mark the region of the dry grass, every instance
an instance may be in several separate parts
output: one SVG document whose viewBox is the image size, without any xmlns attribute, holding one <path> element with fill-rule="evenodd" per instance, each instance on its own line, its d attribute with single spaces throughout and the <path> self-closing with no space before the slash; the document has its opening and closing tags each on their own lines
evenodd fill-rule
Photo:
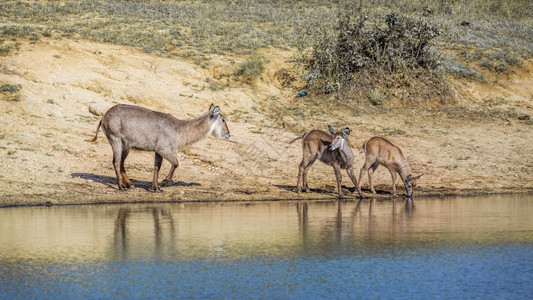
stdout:
<svg viewBox="0 0 533 300">
<path fill-rule="evenodd" d="M 459 44 L 472 45 L 482 48 L 505 45 L 514 49 L 531 52 L 531 29 L 533 4 L 526 0 L 503 1 L 499 0 L 448 1 L 434 0 L 426 1 L 404 0 L 394 1 L 376 0 L 368 2 L 351 0 L 337 1 L 276 1 L 272 0 L 260 1 L 247 0 L 241 1 L 154 1 L 83 0 L 79 1 L 3 1 L 0 5 L 0 21 L 4 23 L 3 34 L 10 36 L 49 35 L 53 33 L 67 36 L 78 35 L 95 40 L 144 48 L 148 51 L 158 51 L 165 53 L 194 49 L 204 52 L 247 51 L 263 47 L 302 48 L 313 44 L 314 35 L 326 31 L 333 32 L 340 14 L 356 15 L 363 13 L 374 19 L 394 11 L 413 16 L 420 16 L 444 27 L 443 41 L 454 41 Z"/>
<path fill-rule="evenodd" d="M 149 1 L 86 1 L 47 2 L 39 1 L 10 1 L 0 4 L 0 19 L 10 31 L 20 31 L 20 27 L 29 28 L 36 32 L 47 30 L 62 36 L 72 36 L 77 35 L 97 41 L 139 47 L 148 52 L 156 51 L 164 54 L 187 55 L 192 52 L 211 53 L 233 52 L 247 53 L 251 50 L 271 46 L 282 48 L 292 47 L 305 42 L 305 37 L 302 33 L 307 32 L 315 24 L 327 22 L 332 27 L 334 20 L 327 21 L 329 15 L 335 14 L 336 8 L 327 6 L 309 5 L 297 2 L 259 1 L 244 1 L 240 4 L 224 1 L 196 1 L 192 2 L 172 1 L 153 2 Z M 6 34 L 18 36 L 18 32 Z"/>
<path fill-rule="evenodd" d="M 445 77 L 449 75 L 476 81 L 485 81 L 494 76 L 505 76 L 513 73 L 533 53 L 533 2 L 528 0 L 488 0 L 454 1 L 431 0 L 427 1 L 407 0 L 390 1 L 382 0 L 364 1 L 360 0 L 322 1 L 312 0 L 304 1 L 250 0 L 228 1 L 123 1 L 119 0 L 45 1 L 1 1 L 0 6 L 0 55 L 7 55 L 18 48 L 18 39 L 37 41 L 43 37 L 62 38 L 83 38 L 96 41 L 136 47 L 146 52 L 165 56 L 202 57 L 207 53 L 231 53 L 250 57 L 241 67 L 237 74 L 240 81 L 249 82 L 261 74 L 262 62 L 255 55 L 258 49 L 269 47 L 302 51 L 311 48 L 320 41 L 332 42 L 339 34 L 339 20 L 348 17 L 354 19 L 366 17 L 366 25 L 377 24 L 375 20 L 383 20 L 384 16 L 394 12 L 403 17 L 419 20 L 421 24 L 434 24 L 441 34 L 434 38 L 434 46 L 427 53 L 441 74 L 429 75 L 419 84 L 408 77 L 418 72 L 403 72 L 407 83 L 405 87 L 412 90 L 421 89 L 437 91 L 429 97 L 443 103 L 443 96 L 449 87 Z M 404 95 L 397 90 L 390 90 L 391 82 L 380 85 L 370 84 L 356 95 L 353 89 L 344 89 L 340 95 L 349 99 L 364 98 L 369 105 L 385 103 L 388 98 L 415 99 L 415 105 L 423 98 L 429 98 L 427 94 L 414 94 Z M 394 62 L 388 65 L 401 70 L 407 60 Z M 216 90 L 223 89 L 222 85 L 210 83 L 209 88 Z M 378 81 L 384 81 L 383 72 L 375 75 Z M 375 91 L 380 90 L 379 96 Z"/>
</svg>

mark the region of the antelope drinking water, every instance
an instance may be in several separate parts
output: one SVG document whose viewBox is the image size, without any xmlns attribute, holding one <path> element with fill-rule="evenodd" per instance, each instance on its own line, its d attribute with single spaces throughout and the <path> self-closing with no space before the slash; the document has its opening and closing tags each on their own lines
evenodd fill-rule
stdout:
<svg viewBox="0 0 533 300">
<path fill-rule="evenodd" d="M 372 177 L 374 172 L 380 164 L 385 166 L 390 172 L 392 179 L 392 184 L 393 194 L 396 194 L 396 173 L 400 174 L 400 176 L 406 189 L 408 198 L 412 196 L 413 189 L 416 185 L 417 180 L 421 178 L 424 175 L 420 175 L 413 177 L 411 169 L 404 156 L 400 148 L 394 145 L 389 141 L 381 137 L 373 137 L 364 142 L 362 150 L 365 154 L 365 165 L 360 169 L 359 184 L 359 189 L 361 184 L 363 173 L 368 172 L 369 183 L 371 192 L 376 195 L 376 192 L 373 186 Z"/>
</svg>

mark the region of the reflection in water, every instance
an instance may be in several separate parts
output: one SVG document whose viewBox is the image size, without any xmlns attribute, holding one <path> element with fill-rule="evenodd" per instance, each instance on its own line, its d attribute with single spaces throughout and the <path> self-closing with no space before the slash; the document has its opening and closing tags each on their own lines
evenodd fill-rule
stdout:
<svg viewBox="0 0 533 300">
<path fill-rule="evenodd" d="M 166 282 L 160 291 L 169 291 L 171 283 L 181 292 L 167 295 L 189 298 L 195 295 L 208 298 L 222 296 L 242 298 L 248 291 L 277 286 L 279 294 L 267 294 L 273 297 L 300 291 L 302 297 L 314 292 L 325 297 L 359 296 L 400 297 L 403 285 L 412 284 L 411 290 L 434 292 L 434 286 L 452 277 L 442 295 L 465 296 L 449 290 L 464 283 L 478 285 L 477 291 L 504 284 L 515 289 L 523 282 L 533 280 L 533 198 L 526 196 L 511 197 L 386 200 L 364 199 L 356 201 L 307 201 L 285 202 L 155 204 L 12 208 L 0 210 L 0 289 L 0 294 L 15 296 L 29 281 L 35 288 L 20 294 L 32 298 L 59 296 L 52 288 L 42 295 L 37 292 L 39 286 L 60 287 L 62 283 L 78 292 L 87 281 L 107 292 L 95 295 L 90 288 L 84 295 L 93 298 L 119 297 L 115 290 L 138 288 L 121 282 Z M 186 293 L 208 283 L 219 288 L 234 286 L 235 293 L 220 294 L 215 291 L 205 294 Z M 511 297 L 519 295 L 506 293 L 472 294 L 481 298 L 485 295 Z M 388 282 L 383 286 L 367 289 L 378 282 Z M 296 277 L 305 285 L 293 285 Z M 275 276 L 275 282 L 267 276 Z M 145 290 L 154 291 L 148 285 Z"/>
<path fill-rule="evenodd" d="M 74 260 L 108 259 L 113 260 L 179 257 L 183 259 L 195 259 L 201 257 L 225 257 L 232 258 L 256 256 L 274 256 L 301 255 L 309 251 L 315 254 L 351 252 L 355 246 L 360 250 L 378 251 L 397 246 L 413 249 L 427 245 L 438 246 L 457 244 L 531 242 L 531 231 L 533 227 L 533 207 L 529 198 L 496 198 L 490 199 L 479 198 L 467 199 L 417 200 L 415 205 L 413 200 L 387 200 L 363 199 L 356 201 L 340 201 L 244 203 L 203 203 L 61 207 L 42 207 L 16 208 L 0 210 L 0 259 L 36 257 L 51 260 L 68 258 Z"/>
<path fill-rule="evenodd" d="M 148 220 L 152 216 L 153 222 L 153 255 L 157 257 L 161 254 L 164 247 L 162 239 L 165 223 L 169 223 L 168 232 L 170 239 L 169 245 L 173 245 L 175 242 L 175 232 L 176 234 L 172 213 L 168 207 L 141 207 L 137 208 L 125 207 L 119 207 L 114 228 L 114 240 L 112 253 L 114 253 L 113 260 L 122 260 L 130 257 L 129 249 L 137 247 L 134 245 L 130 245 L 134 240 L 135 232 L 128 232 L 127 227 L 128 219 L 134 219 L 131 221 L 135 221 L 134 217 L 136 214 L 145 216 Z M 130 234 L 133 235 L 132 237 L 126 236 Z M 152 243 L 149 239 L 147 243 Z"/>
</svg>

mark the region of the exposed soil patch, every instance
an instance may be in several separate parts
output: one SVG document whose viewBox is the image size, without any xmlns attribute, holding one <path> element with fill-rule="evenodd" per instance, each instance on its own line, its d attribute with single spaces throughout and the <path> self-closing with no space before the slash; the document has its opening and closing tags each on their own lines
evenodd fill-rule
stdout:
<svg viewBox="0 0 533 300">
<path fill-rule="evenodd" d="M 244 83 L 231 78 L 238 65 L 220 56 L 209 56 L 209 68 L 201 67 L 192 59 L 173 59 L 159 57 L 126 47 L 83 41 L 45 39 L 32 43 L 22 43 L 19 50 L 1 58 L 0 86 L 7 86 L 0 99 L 0 206 L 34 204 L 104 203 L 134 201 L 186 201 L 288 199 L 316 199 L 335 198 L 335 178 L 332 168 L 317 162 L 308 173 L 312 193 L 297 195 L 293 190 L 301 155 L 301 144 L 287 142 L 313 127 L 325 130 L 328 124 L 351 127 L 350 142 L 356 156 L 356 174 L 362 165 L 364 157 L 358 151 L 364 141 L 375 135 L 385 136 L 403 149 L 414 172 L 425 175 L 414 195 L 431 195 L 524 192 L 533 190 L 533 125 L 527 116 L 533 116 L 533 78 L 529 71 L 522 71 L 497 83 L 454 82 L 458 95 L 456 104 L 423 109 L 401 108 L 386 102 L 376 109 L 339 104 L 332 98 L 324 105 L 313 95 L 298 97 L 298 82 L 291 70 L 290 52 L 269 49 L 261 52 L 267 62 L 261 76 L 253 82 Z M 133 152 L 126 162 L 126 167 L 137 188 L 126 192 L 117 191 L 111 160 L 111 148 L 102 133 L 96 143 L 90 143 L 101 115 L 116 103 L 127 103 L 167 112 L 181 119 L 193 118 L 205 112 L 211 103 L 219 105 L 226 116 L 232 136 L 229 141 L 210 138 L 179 151 L 180 166 L 175 176 L 176 184 L 163 188 L 164 192 L 157 194 L 147 191 L 152 174 L 153 153 Z M 389 172 L 381 166 L 374 177 L 379 197 L 390 197 L 391 184 Z M 342 175 L 349 199 L 355 196 L 347 175 Z M 161 177 L 171 166 L 164 161 Z M 522 70 L 532 70 L 532 63 L 526 62 Z M 364 175 L 363 188 L 368 196 L 367 179 Z"/>
</svg>

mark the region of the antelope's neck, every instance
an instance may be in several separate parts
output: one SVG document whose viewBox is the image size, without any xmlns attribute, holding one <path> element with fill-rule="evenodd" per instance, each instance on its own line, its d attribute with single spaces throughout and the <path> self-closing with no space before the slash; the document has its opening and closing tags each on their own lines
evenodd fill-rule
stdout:
<svg viewBox="0 0 533 300">
<path fill-rule="evenodd" d="M 402 179 L 404 182 L 408 175 L 412 174 L 411 171 L 410 167 L 405 158 L 402 158 L 398 164 L 397 171 Z"/>
<path fill-rule="evenodd" d="M 339 151 L 342 157 L 346 163 L 349 163 L 352 159 L 353 161 L 353 154 L 349 146 L 347 141 L 345 140 L 343 143 L 342 147 L 339 148 Z"/>
<path fill-rule="evenodd" d="M 209 115 L 207 114 L 196 119 L 177 125 L 177 137 L 179 140 L 179 145 L 183 146 L 192 144 L 202 139 L 207 137 L 211 130 L 212 131 L 209 120 Z"/>
</svg>

